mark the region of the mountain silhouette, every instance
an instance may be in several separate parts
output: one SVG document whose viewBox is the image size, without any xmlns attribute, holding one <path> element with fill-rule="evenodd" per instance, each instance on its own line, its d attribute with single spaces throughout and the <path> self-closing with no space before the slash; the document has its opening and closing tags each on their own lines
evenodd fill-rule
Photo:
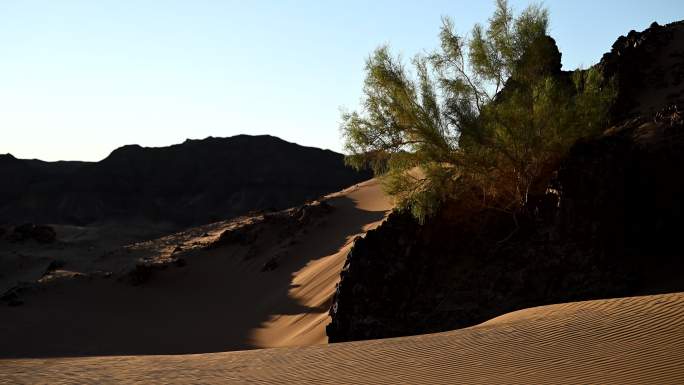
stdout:
<svg viewBox="0 0 684 385">
<path fill-rule="evenodd" d="M 81 225 L 124 219 L 168 222 L 180 226 L 200 224 L 237 216 L 256 210 L 283 209 L 340 189 L 370 178 L 370 173 L 356 171 L 345 166 L 343 155 L 329 150 L 300 146 L 269 135 L 257 136 L 240 135 L 227 138 L 208 137 L 202 140 L 187 140 L 183 143 L 166 147 L 150 148 L 130 144 L 117 149 L 100 162 L 52 162 L 18 159 L 9 154 L 0 156 L 0 223 L 57 223 Z"/>
</svg>

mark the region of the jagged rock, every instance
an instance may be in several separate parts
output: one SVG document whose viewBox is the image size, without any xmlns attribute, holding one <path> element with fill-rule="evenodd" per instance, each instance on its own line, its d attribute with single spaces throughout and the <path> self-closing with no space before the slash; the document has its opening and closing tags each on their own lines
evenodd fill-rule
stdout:
<svg viewBox="0 0 684 385">
<path fill-rule="evenodd" d="M 317 223 L 335 208 L 325 201 L 315 201 L 294 208 L 276 212 L 264 213 L 261 220 L 238 227 L 229 229 L 222 232 L 218 239 L 207 246 L 208 249 L 212 249 L 230 245 L 250 245 L 251 249 L 247 254 L 246 259 L 251 258 L 256 252 L 255 245 L 260 234 L 267 226 L 269 234 L 277 234 L 278 240 L 281 241 L 288 239 L 299 230 L 306 231 L 306 227 L 313 223 Z"/>
<path fill-rule="evenodd" d="M 684 101 L 684 94 L 680 92 L 673 92 L 663 91 L 669 87 L 677 87 L 684 76 L 684 52 L 681 47 L 682 36 L 684 32 L 684 20 L 663 26 L 653 23 L 650 27 L 642 32 L 630 31 L 627 36 L 620 36 L 612 46 L 612 50 L 604 55 L 597 66 L 607 79 L 613 77 L 618 89 L 618 97 L 612 112 L 613 118 L 613 123 L 618 123 L 626 119 L 640 116 L 649 116 L 669 103 L 680 104 Z"/>
<path fill-rule="evenodd" d="M 258 231 L 254 225 L 246 225 L 246 226 L 230 229 L 223 231 L 216 241 L 209 244 L 206 248 L 212 249 L 232 245 L 248 245 L 254 243 L 258 235 Z"/>
<path fill-rule="evenodd" d="M 299 224 L 305 224 L 309 223 L 316 218 L 318 218 L 332 211 L 333 207 L 329 203 L 325 201 L 320 201 L 307 204 L 299 207 L 293 212 L 292 216 L 296 218 Z"/>
<path fill-rule="evenodd" d="M 126 275 L 119 278 L 127 281 L 135 286 L 141 285 L 147 283 L 157 271 L 165 270 L 170 266 L 183 267 L 187 266 L 187 261 L 183 258 L 168 258 L 170 259 L 158 260 L 142 259 L 137 262 L 134 268 L 129 271 Z M 111 276 L 110 272 L 107 277 Z"/>
</svg>

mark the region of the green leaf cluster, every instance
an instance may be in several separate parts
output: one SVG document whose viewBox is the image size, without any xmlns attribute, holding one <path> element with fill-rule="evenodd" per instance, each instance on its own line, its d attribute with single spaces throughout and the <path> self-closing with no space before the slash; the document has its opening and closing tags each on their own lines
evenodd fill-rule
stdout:
<svg viewBox="0 0 684 385">
<path fill-rule="evenodd" d="M 411 210 L 421 221 L 438 210 L 446 199 L 471 200 L 468 204 L 491 207 L 512 212 L 523 208 L 531 195 L 543 193 L 546 183 L 561 157 L 578 138 L 599 134 L 606 123 L 610 105 L 615 96 L 614 87 L 595 69 L 565 73 L 561 71 L 560 55 L 553 39 L 547 36 L 548 12 L 540 5 L 531 5 L 516 16 L 505 0 L 497 0 L 495 11 L 486 26 L 476 25 L 467 36 L 456 34 L 453 21 L 444 17 L 440 34 L 440 49 L 428 55 L 415 56 L 409 71 L 400 58 L 392 55 L 388 46 L 381 46 L 367 59 L 362 110 L 342 115 L 342 127 L 348 164 L 358 168 L 371 167 L 383 180 L 386 190 L 395 197 L 399 206 Z"/>
</svg>

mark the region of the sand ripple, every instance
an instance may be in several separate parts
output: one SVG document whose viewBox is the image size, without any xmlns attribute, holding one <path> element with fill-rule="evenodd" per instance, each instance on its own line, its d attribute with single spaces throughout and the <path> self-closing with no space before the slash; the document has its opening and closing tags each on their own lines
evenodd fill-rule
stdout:
<svg viewBox="0 0 684 385">
<path fill-rule="evenodd" d="M 281 348 L 249 351 L 175 356 L 138 356 L 5 360 L 0 361 L 0 384 L 130 383 L 137 382 L 153 384 L 190 383 L 432 383 L 648 383 L 668 384 L 684 383 L 684 293 L 672 294 L 570 303 L 533 308 L 507 314 L 471 328 L 442 333 L 410 337 L 295 348 Z"/>
</svg>

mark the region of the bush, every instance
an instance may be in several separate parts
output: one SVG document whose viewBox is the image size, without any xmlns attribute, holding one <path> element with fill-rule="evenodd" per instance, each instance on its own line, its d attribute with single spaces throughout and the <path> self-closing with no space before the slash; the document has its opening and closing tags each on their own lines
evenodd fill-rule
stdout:
<svg viewBox="0 0 684 385">
<path fill-rule="evenodd" d="M 578 138 L 599 134 L 606 121 L 609 108 L 614 96 L 613 86 L 595 70 L 562 73 L 559 52 L 553 39 L 547 36 L 548 12 L 538 5 L 530 6 L 515 16 L 505 0 L 499 0 L 494 15 L 489 19 L 487 27 L 476 25 L 468 37 L 455 34 L 453 23 L 445 17 L 441 31 L 441 50 L 430 55 L 416 57 L 412 60 L 414 72 L 409 72 L 400 58 L 392 56 L 387 45 L 379 48 L 367 59 L 362 112 L 344 113 L 342 127 L 348 163 L 358 168 L 371 167 L 383 179 L 386 190 L 396 198 L 399 207 L 409 209 L 421 220 L 438 210 L 446 199 L 468 199 L 468 204 L 483 206 L 514 213 L 524 208 L 530 197 L 544 192 L 546 183 L 560 158 Z"/>
</svg>

